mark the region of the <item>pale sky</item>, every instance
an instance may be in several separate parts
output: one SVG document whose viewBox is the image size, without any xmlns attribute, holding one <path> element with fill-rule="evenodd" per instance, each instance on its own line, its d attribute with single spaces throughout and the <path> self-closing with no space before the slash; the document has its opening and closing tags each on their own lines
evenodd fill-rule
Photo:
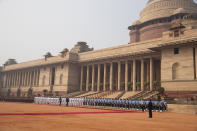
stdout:
<svg viewBox="0 0 197 131">
<path fill-rule="evenodd" d="M 0 67 L 7 59 L 11 58 L 16 59 L 17 62 L 23 62 L 43 58 L 43 56 L 46 52 L 50 52 L 54 55 L 56 55 L 65 48 L 71 49 L 79 41 L 83 41 L 87 42 L 89 46 L 95 49 L 100 49 L 129 43 L 129 30 L 126 28 L 139 18 L 139 13 L 145 6 L 148 0 L 0 0 Z"/>
</svg>

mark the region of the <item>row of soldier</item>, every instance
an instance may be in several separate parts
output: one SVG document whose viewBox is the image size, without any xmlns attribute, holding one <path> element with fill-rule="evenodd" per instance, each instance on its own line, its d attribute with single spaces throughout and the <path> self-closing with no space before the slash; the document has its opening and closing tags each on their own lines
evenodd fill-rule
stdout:
<svg viewBox="0 0 197 131">
<path fill-rule="evenodd" d="M 125 99 L 86 99 L 85 97 L 84 101 L 84 105 L 91 106 L 99 106 L 106 107 L 104 106 L 111 107 L 126 109 L 131 109 L 140 110 L 144 111 L 149 109 L 148 108 L 149 101 L 137 101 Z M 166 111 L 167 109 L 167 104 L 166 102 L 158 101 L 152 101 L 152 110 L 155 111 Z"/>
<path fill-rule="evenodd" d="M 52 104 L 59 105 L 76 106 L 90 106 L 107 107 L 120 108 L 125 109 L 140 110 L 144 111 L 149 109 L 148 108 L 149 101 L 137 101 L 125 99 L 108 99 L 84 98 L 86 97 L 82 98 L 59 98 L 41 97 L 35 97 L 34 99 L 35 103 L 40 104 Z M 167 109 L 167 104 L 166 102 L 158 101 L 152 101 L 152 110 L 155 111 L 166 111 Z"/>
</svg>

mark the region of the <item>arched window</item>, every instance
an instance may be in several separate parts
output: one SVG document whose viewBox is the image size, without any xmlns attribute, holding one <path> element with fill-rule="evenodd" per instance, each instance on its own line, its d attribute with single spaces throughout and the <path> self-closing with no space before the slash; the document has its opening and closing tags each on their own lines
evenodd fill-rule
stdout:
<svg viewBox="0 0 197 131">
<path fill-rule="evenodd" d="M 63 75 L 62 73 L 60 76 L 60 79 L 59 84 L 62 85 Z"/>
<path fill-rule="evenodd" d="M 42 79 L 42 85 L 44 86 L 45 85 L 45 81 L 46 77 L 45 74 Z"/>
<path fill-rule="evenodd" d="M 178 72 L 179 64 L 178 63 L 174 63 L 172 66 L 172 80 L 174 80 L 178 79 Z"/>
</svg>

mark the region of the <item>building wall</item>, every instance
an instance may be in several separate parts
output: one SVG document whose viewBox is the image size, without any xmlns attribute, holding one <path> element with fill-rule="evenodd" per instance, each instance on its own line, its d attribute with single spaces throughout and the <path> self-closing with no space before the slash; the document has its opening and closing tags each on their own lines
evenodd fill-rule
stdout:
<svg viewBox="0 0 197 131">
<path fill-rule="evenodd" d="M 162 49 L 162 51 L 161 56 L 162 54 L 161 63 L 161 76 L 162 86 L 168 90 L 196 90 L 197 85 L 197 81 L 195 80 L 194 79 L 194 70 L 193 51 L 193 47 L 186 46 L 184 47 L 179 47 L 179 54 L 174 54 L 174 48 Z M 174 64 L 177 63 L 178 65 L 175 72 L 177 73 L 173 73 L 173 64 Z M 176 74 L 175 77 L 173 77 L 173 74 Z"/>
<path fill-rule="evenodd" d="M 195 80 L 196 81 L 192 80 L 194 81 L 176 81 L 162 82 L 162 87 L 164 87 L 166 91 L 197 91 L 197 81 Z"/>
<path fill-rule="evenodd" d="M 61 95 L 61 93 L 65 93 L 67 92 L 67 88 L 68 76 L 69 78 L 68 73 L 68 64 L 60 64 L 56 66 L 55 79 L 55 84 L 53 88 L 53 92 L 59 92 Z M 60 77 L 62 74 L 62 83 L 60 83 Z"/>
<path fill-rule="evenodd" d="M 40 70 L 40 75 L 39 82 L 39 86 L 49 86 L 50 84 L 50 67 L 42 67 Z M 43 78 L 45 75 L 45 81 L 43 84 Z"/>
<path fill-rule="evenodd" d="M 70 63 L 68 67 L 68 75 L 67 73 L 68 77 L 66 77 L 67 79 L 67 84 L 68 92 L 70 92 L 79 91 L 80 89 L 80 84 L 79 86 L 80 82 L 80 66 L 79 68 L 78 64 L 74 64 Z"/>
<path fill-rule="evenodd" d="M 159 24 L 155 24 L 147 26 L 141 29 L 140 28 L 139 35 L 140 33 L 139 38 L 139 40 L 142 41 L 149 40 L 157 38 L 161 38 L 162 37 L 162 33 L 169 30 L 171 23 L 157 23 Z"/>
<path fill-rule="evenodd" d="M 195 53 L 196 63 L 196 76 L 197 74 L 197 48 L 195 48 L 195 51 L 196 55 Z"/>
</svg>

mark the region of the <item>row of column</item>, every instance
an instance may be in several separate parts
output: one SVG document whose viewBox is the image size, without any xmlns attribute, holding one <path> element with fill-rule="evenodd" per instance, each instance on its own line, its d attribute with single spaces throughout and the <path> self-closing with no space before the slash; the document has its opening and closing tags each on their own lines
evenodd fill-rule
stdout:
<svg viewBox="0 0 197 131">
<path fill-rule="evenodd" d="M 39 69 L 35 69 L 31 71 L 20 71 L 4 73 L 3 76 L 3 80 L 4 78 L 3 83 L 4 81 L 3 86 L 6 87 L 16 87 L 31 86 L 38 86 L 39 84 L 40 71 Z"/>
<path fill-rule="evenodd" d="M 83 90 L 83 86 L 86 85 L 86 91 L 89 91 L 89 87 L 90 77 L 89 78 L 90 72 L 90 65 L 86 65 L 87 69 L 86 72 L 84 72 L 84 67 L 86 67 L 82 65 L 81 68 L 80 86 L 80 88 L 81 92 Z M 96 81 L 95 80 L 95 64 L 92 64 L 92 72 L 91 89 L 94 90 L 95 81 L 96 83 L 97 83 L 97 91 L 100 91 L 100 87 L 101 77 L 100 78 L 101 72 L 101 64 L 97 64 L 97 81 Z M 132 61 L 131 68 L 132 72 L 131 77 L 131 82 L 133 83 L 132 88 L 133 86 L 133 91 L 136 91 L 136 73 L 139 73 L 137 72 L 136 71 L 136 61 L 134 58 Z M 148 67 L 149 69 L 149 73 L 147 73 L 149 81 L 149 86 L 151 91 L 153 88 L 153 60 L 154 59 L 150 58 Z M 114 76 L 113 68 L 113 64 L 111 61 L 110 66 L 109 84 L 109 88 L 112 92 L 113 88 L 113 74 Z M 140 81 L 141 85 L 141 90 L 144 91 L 144 59 L 141 59 L 141 77 Z M 128 91 L 128 71 L 129 67 L 128 60 L 126 60 L 125 63 L 125 91 Z M 117 90 L 120 91 L 121 89 L 121 61 L 118 62 L 118 71 L 117 69 L 118 75 L 118 79 Z M 107 63 L 104 63 L 103 76 L 103 91 L 106 91 L 106 77 Z M 84 73 L 87 73 L 86 74 L 86 79 L 85 83 L 87 84 L 84 84 Z"/>
</svg>

